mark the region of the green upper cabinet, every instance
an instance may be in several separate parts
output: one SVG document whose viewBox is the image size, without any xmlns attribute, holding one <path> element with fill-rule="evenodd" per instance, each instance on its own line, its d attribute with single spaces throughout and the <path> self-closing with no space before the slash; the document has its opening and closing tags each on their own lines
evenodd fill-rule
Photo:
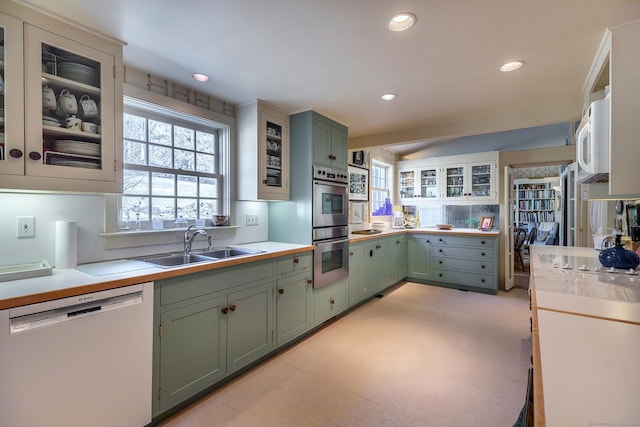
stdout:
<svg viewBox="0 0 640 427">
<path fill-rule="evenodd" d="M 347 170 L 347 144 L 348 132 L 346 127 L 315 112 L 310 112 L 313 116 L 312 122 L 313 130 L 313 162 L 316 164 L 327 166 L 343 170 Z"/>
</svg>

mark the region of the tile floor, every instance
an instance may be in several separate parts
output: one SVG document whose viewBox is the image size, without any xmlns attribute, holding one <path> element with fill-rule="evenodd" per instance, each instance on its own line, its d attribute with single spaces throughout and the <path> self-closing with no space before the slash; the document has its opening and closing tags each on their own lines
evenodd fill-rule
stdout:
<svg viewBox="0 0 640 427">
<path fill-rule="evenodd" d="M 417 284 L 409 282 L 386 292 L 384 298 L 372 300 L 284 352 L 277 355 L 159 424 L 164 427 L 247 426 L 512 426 L 523 404 L 531 353 L 531 337 L 529 329 L 529 303 L 526 291 L 518 288 L 495 296 Z"/>
</svg>

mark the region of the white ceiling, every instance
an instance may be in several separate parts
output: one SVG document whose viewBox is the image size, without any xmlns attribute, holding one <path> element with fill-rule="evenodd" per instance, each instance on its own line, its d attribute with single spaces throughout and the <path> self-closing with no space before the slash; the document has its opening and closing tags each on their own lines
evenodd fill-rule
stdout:
<svg viewBox="0 0 640 427">
<path fill-rule="evenodd" d="M 429 135 L 429 124 L 441 122 L 453 123 L 474 115 L 490 121 L 493 112 L 516 110 L 528 105 L 547 112 L 553 105 L 564 102 L 579 116 L 579 93 L 605 28 L 640 18 L 640 0 L 224 0 L 30 0 L 34 4 L 128 43 L 124 49 L 125 63 L 236 104 L 262 99 L 290 114 L 312 108 L 349 126 L 350 139 L 399 133 L 388 141 L 415 144 L 416 135 L 401 136 L 406 129 L 423 129 L 418 139 L 429 140 L 443 135 Z M 405 32 L 390 32 L 385 23 L 394 12 L 411 11 L 417 16 L 417 25 Z M 525 67 L 508 75 L 498 71 L 499 64 L 516 59 L 525 60 Z M 213 80 L 202 85 L 190 79 L 193 71 L 210 74 Z M 534 118 L 530 123 L 501 123 L 493 130 L 503 130 L 536 123 Z M 384 103 L 378 97 L 385 92 L 398 93 L 398 99 Z M 473 133 L 474 125 L 465 127 L 466 134 Z"/>
</svg>

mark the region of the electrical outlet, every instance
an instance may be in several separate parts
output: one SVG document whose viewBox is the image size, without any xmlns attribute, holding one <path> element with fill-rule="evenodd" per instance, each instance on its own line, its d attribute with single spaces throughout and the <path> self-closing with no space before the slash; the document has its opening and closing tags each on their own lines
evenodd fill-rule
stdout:
<svg viewBox="0 0 640 427">
<path fill-rule="evenodd" d="M 257 226 L 259 223 L 259 218 L 258 214 L 246 214 L 246 225 L 249 226 Z"/>
<path fill-rule="evenodd" d="M 35 216 L 21 216 L 17 218 L 17 238 L 22 238 L 35 237 Z"/>
</svg>

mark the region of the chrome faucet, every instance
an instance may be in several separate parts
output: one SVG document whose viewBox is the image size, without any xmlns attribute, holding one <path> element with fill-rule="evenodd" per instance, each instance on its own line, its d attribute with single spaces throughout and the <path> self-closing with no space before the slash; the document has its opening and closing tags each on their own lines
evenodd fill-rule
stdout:
<svg viewBox="0 0 640 427">
<path fill-rule="evenodd" d="M 194 239 L 195 239 L 197 235 L 208 236 L 206 232 L 204 230 L 200 229 L 194 231 L 193 234 L 190 233 L 191 229 L 196 226 L 194 225 L 190 225 L 185 233 L 184 238 L 184 250 L 185 254 L 187 254 L 191 252 L 191 246 Z"/>
</svg>

